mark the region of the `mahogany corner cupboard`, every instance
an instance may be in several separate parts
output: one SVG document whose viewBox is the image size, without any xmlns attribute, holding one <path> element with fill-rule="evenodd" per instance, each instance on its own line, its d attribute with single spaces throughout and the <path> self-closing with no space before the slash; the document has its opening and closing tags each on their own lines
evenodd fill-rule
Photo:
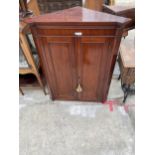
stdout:
<svg viewBox="0 0 155 155">
<path fill-rule="evenodd" d="M 69 100 L 92 101 L 105 101 L 107 97 L 109 87 L 111 80 L 114 67 L 123 31 L 123 29 L 131 20 L 127 18 L 117 16 L 95 11 L 80 7 L 75 7 L 68 9 L 52 13 L 42 15 L 26 19 L 25 18 L 25 22 L 29 23 L 39 55 L 51 97 L 55 100 Z"/>
</svg>

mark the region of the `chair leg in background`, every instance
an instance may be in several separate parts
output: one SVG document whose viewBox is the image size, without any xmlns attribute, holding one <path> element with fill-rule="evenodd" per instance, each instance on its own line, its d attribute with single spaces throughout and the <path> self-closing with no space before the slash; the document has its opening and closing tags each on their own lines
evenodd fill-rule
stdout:
<svg viewBox="0 0 155 155">
<path fill-rule="evenodd" d="M 39 73 L 35 74 L 39 84 L 41 88 L 42 88 L 45 95 L 47 94 L 45 90 L 45 88 L 39 74 L 37 74 Z"/>
<path fill-rule="evenodd" d="M 24 94 L 21 88 L 19 87 L 20 92 L 23 96 Z"/>
<path fill-rule="evenodd" d="M 125 87 L 124 96 L 123 102 L 124 104 L 126 100 L 130 90 L 130 85 L 128 85 L 126 89 Z"/>
</svg>

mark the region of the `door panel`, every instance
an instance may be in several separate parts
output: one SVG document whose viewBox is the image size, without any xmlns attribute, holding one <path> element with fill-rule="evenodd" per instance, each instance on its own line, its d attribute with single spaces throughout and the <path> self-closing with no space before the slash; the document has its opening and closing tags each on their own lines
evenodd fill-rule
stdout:
<svg viewBox="0 0 155 155">
<path fill-rule="evenodd" d="M 45 68 L 49 70 L 49 74 L 48 76 L 52 78 L 51 83 L 51 85 L 54 90 L 54 95 L 56 99 L 76 99 L 76 94 L 75 90 L 76 84 L 76 74 L 75 76 L 76 71 L 75 64 L 74 45 L 74 40 L 73 38 L 69 38 L 57 37 L 56 38 L 52 37 L 53 38 L 47 38 L 45 39 L 45 43 L 44 45 L 46 46 L 44 54 L 48 60 L 48 68 Z"/>
<path fill-rule="evenodd" d="M 88 38 L 81 38 L 80 41 L 80 54 L 78 55 L 81 55 L 81 65 L 78 66 L 81 67 L 81 72 L 79 75 L 79 76 L 81 79 L 81 83 L 83 90 L 80 96 L 78 97 L 82 100 L 101 101 L 103 97 L 103 93 L 104 81 L 107 76 L 107 72 L 106 71 L 109 66 L 109 61 L 111 54 L 108 39 L 98 37 L 100 38 L 90 37 L 91 38 L 86 37 Z"/>
<path fill-rule="evenodd" d="M 93 101 L 102 101 L 106 90 L 104 89 L 109 73 L 108 71 L 110 67 L 111 62 L 112 50 L 110 44 L 114 41 L 107 38 L 101 37 L 73 37 L 75 38 L 69 37 L 47 37 L 42 39 L 43 45 L 44 45 L 41 53 L 44 65 L 43 65 L 46 71 L 46 78 L 50 84 L 50 89 L 53 93 L 54 99 L 74 100 Z M 82 91 L 80 90 L 82 87 Z"/>
</svg>

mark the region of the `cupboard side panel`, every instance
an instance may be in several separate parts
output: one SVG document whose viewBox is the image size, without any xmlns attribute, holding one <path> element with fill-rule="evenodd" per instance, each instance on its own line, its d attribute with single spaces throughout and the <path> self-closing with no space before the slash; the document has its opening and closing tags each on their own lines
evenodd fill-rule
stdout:
<svg viewBox="0 0 155 155">
<path fill-rule="evenodd" d="M 43 46 L 39 46 L 44 44 L 44 43 L 43 39 L 37 36 L 37 28 L 35 26 L 31 26 L 31 30 L 33 37 L 36 47 L 36 48 L 38 52 L 40 62 L 42 70 L 46 80 L 46 82 L 48 89 L 51 99 L 55 99 L 54 89 L 51 88 L 52 82 L 51 84 L 51 79 L 49 77 L 49 71 L 45 69 L 48 67 L 47 63 L 44 62 L 46 62 L 46 58 L 43 56 L 43 52 L 45 52 L 45 48 L 44 50 Z"/>
</svg>

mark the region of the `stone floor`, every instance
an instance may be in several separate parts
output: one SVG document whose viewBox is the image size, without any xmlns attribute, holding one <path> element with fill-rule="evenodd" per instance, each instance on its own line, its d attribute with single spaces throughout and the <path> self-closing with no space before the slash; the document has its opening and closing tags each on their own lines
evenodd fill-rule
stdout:
<svg viewBox="0 0 155 155">
<path fill-rule="evenodd" d="M 41 89 L 36 87 L 34 88 L 23 88 L 25 95 L 19 95 L 19 99 L 20 103 L 19 105 L 20 111 L 20 155 L 134 155 L 134 125 L 135 115 L 134 104 L 135 100 L 134 95 L 128 96 L 125 106 L 122 105 L 123 95 L 121 88 L 120 81 L 116 80 L 117 74 L 117 68 L 115 72 L 109 91 L 108 100 L 112 100 L 118 104 L 107 104 L 87 102 L 78 102 L 56 101 L 51 101 L 48 94 L 45 96 Z"/>
</svg>

